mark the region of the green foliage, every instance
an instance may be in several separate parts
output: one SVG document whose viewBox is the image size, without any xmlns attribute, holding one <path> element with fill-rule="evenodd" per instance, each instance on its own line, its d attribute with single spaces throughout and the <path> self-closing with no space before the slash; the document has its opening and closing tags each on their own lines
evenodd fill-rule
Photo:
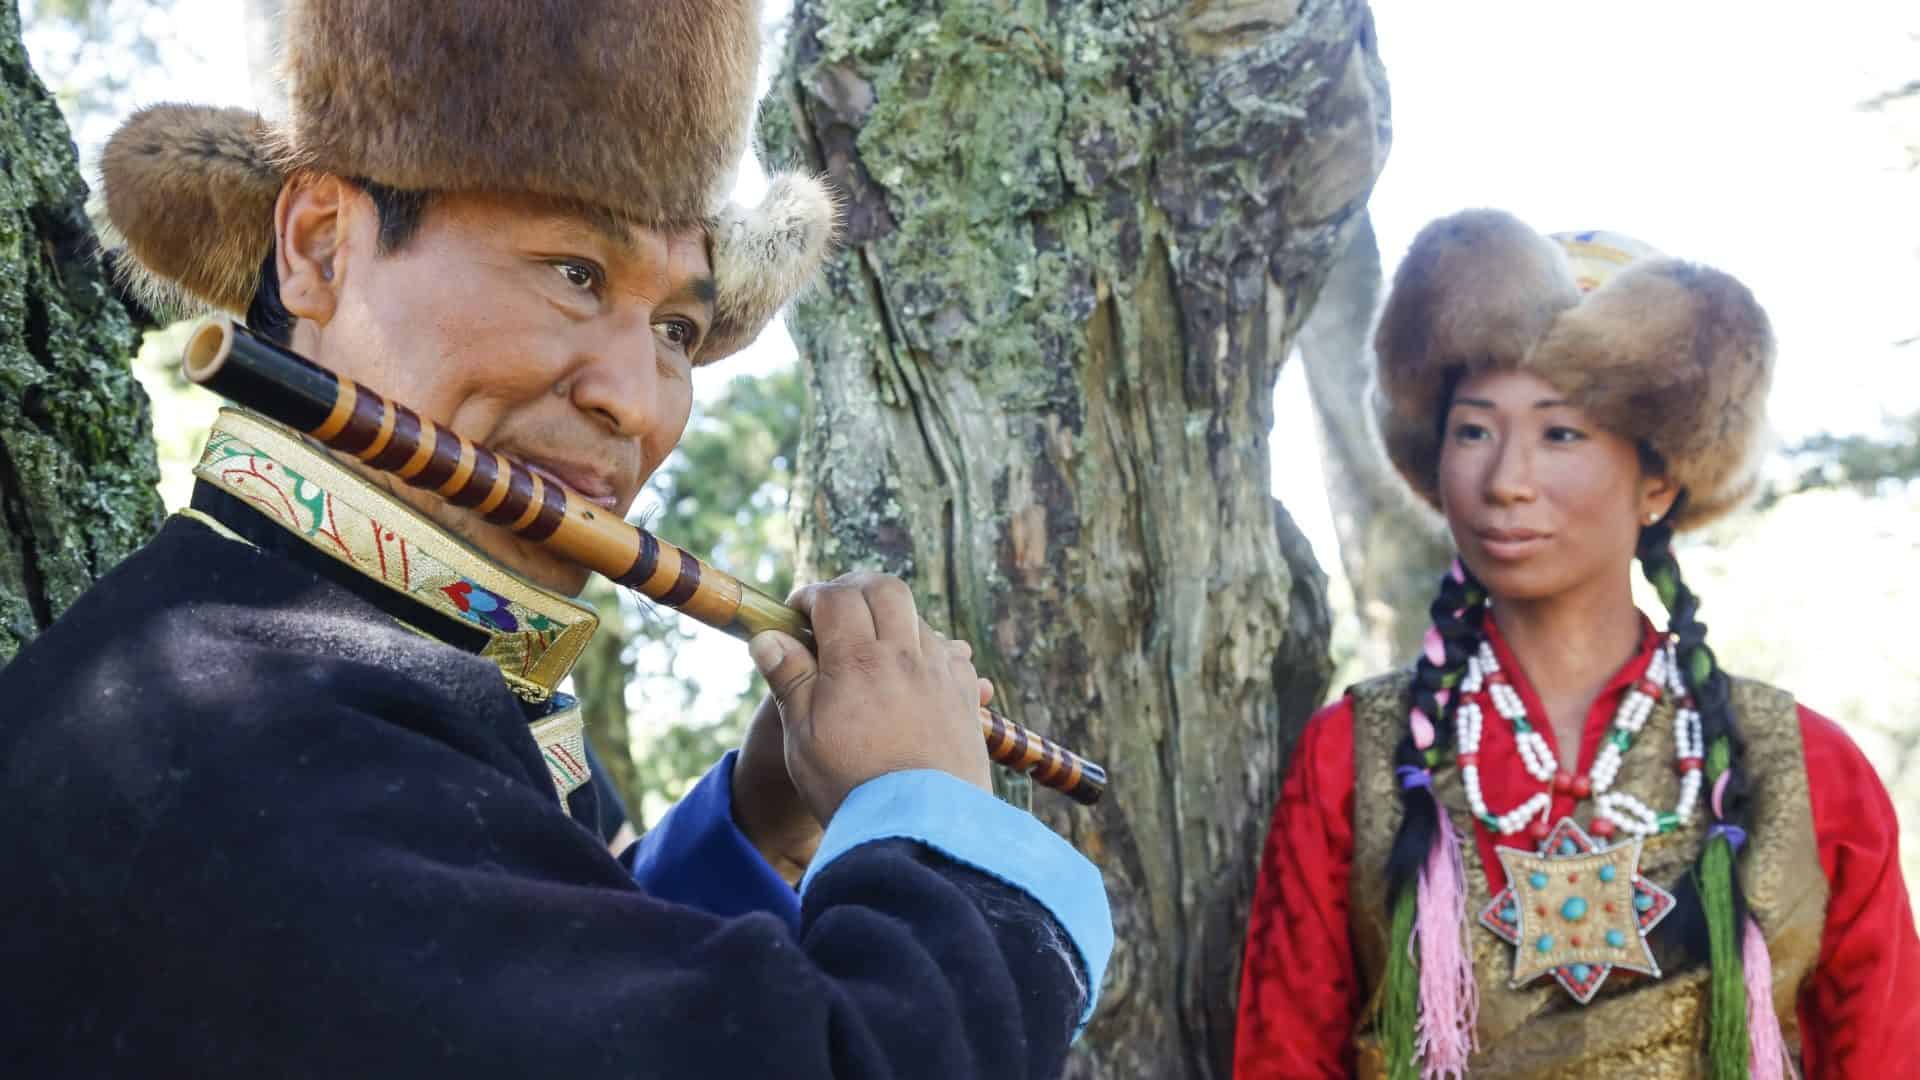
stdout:
<svg viewBox="0 0 1920 1080">
<path fill-rule="evenodd" d="M 1848 487 L 1870 494 L 1889 484 L 1900 484 L 1920 479 L 1920 411 L 1892 422 L 1889 434 L 1882 436 L 1859 434 L 1838 435 L 1824 434 L 1807 439 L 1788 452 L 1801 468 L 1793 492 L 1826 487 Z"/>
<path fill-rule="evenodd" d="M 737 377 L 690 426 L 674 456 L 655 478 L 653 493 L 660 507 L 643 522 L 650 530 L 768 594 L 782 599 L 792 590 L 793 535 L 786 513 L 805 405 L 805 388 L 797 369 L 790 368 L 764 377 Z M 633 814 L 640 817 L 644 804 L 673 801 L 726 750 L 738 744 L 762 692 L 756 679 L 717 723 L 672 725 L 634 744 Z M 693 703 L 703 681 L 700 672 L 687 670 L 681 654 L 694 635 L 680 615 L 640 602 L 623 604 L 604 632 L 619 632 L 626 640 L 623 664 L 665 657 L 665 673 L 638 681 L 639 692 L 627 697 L 642 712 L 684 710 Z"/>
<path fill-rule="evenodd" d="M 22 0 L 24 35 L 38 72 L 55 95 L 78 140 L 83 168 L 93 160 L 112 123 L 125 116 L 138 101 L 132 79 L 162 64 L 157 34 L 165 34 L 164 18 L 171 6 L 170 0 Z"/>
</svg>

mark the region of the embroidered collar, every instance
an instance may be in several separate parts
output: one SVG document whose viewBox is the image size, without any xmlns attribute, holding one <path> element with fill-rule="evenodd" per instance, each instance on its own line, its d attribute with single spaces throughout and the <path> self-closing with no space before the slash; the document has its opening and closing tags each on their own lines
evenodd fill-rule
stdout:
<svg viewBox="0 0 1920 1080">
<path fill-rule="evenodd" d="M 486 635 L 480 655 L 497 665 L 513 692 L 531 702 L 547 702 L 580 656 L 599 623 L 594 609 L 531 583 L 484 556 L 287 429 L 243 410 L 221 409 L 194 475 L 236 498 L 314 548 L 417 603 L 471 627 Z"/>
</svg>

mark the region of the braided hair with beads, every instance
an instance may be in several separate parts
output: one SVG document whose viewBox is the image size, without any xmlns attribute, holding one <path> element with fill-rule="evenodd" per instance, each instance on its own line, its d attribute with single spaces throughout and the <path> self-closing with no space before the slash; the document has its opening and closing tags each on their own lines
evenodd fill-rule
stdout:
<svg viewBox="0 0 1920 1080">
<path fill-rule="evenodd" d="M 1408 730 L 1395 750 L 1403 814 L 1387 860 L 1392 937 L 1380 1014 L 1380 1033 L 1393 1079 L 1464 1073 L 1474 1021 L 1472 974 L 1448 961 L 1446 922 L 1466 923 L 1462 895 L 1434 887 L 1440 867 L 1458 860 L 1447 852 L 1454 828 L 1431 791 L 1430 773 L 1455 741 L 1455 691 L 1484 636 L 1489 594 L 1457 558 L 1439 584 L 1424 652 L 1415 665 Z M 1735 869 L 1750 826 L 1750 799 L 1744 764 L 1745 750 L 1731 700 L 1730 682 L 1705 641 L 1707 626 L 1698 619 L 1699 599 L 1686 585 L 1672 550 L 1672 519 L 1686 499 L 1684 490 L 1668 514 L 1641 530 L 1635 555 L 1666 610 L 1680 668 L 1701 717 L 1714 824 L 1691 875 L 1675 887 L 1676 909 L 1667 931 L 1691 957 L 1710 965 L 1709 1058 L 1715 1080 L 1774 1074 L 1779 1038 L 1770 1002 L 1770 965 L 1763 936 L 1748 914 Z"/>
</svg>

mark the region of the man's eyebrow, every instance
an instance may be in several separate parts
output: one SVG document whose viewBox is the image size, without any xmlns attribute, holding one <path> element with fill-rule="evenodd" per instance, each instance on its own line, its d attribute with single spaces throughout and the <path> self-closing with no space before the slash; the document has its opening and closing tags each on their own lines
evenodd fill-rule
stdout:
<svg viewBox="0 0 1920 1080">
<path fill-rule="evenodd" d="M 1456 397 L 1452 403 L 1456 406 L 1474 406 L 1491 409 L 1495 408 L 1494 403 L 1489 400 L 1469 397 Z"/>
<path fill-rule="evenodd" d="M 696 299 L 710 305 L 714 304 L 717 298 L 717 285 L 715 279 L 710 276 L 701 276 L 690 281 L 683 287 L 682 291 L 691 293 Z"/>
</svg>

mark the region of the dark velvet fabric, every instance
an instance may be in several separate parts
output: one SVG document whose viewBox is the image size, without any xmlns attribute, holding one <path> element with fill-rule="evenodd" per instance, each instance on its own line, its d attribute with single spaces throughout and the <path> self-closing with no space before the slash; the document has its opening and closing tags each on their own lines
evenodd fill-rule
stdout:
<svg viewBox="0 0 1920 1080">
<path fill-rule="evenodd" d="M 1027 896 L 905 840 L 867 844 L 842 857 L 810 884 L 798 936 L 773 915 L 722 918 L 648 897 L 594 835 L 561 812 L 519 704 L 487 661 L 409 632 L 268 532 L 268 551 L 238 545 L 187 519 L 173 519 L 153 542 L 106 577 L 0 674 L 0 1069 L 14 1076 L 697 1077 L 1038 1077 L 1058 1074 L 1082 1000 L 1049 916 Z"/>
</svg>

